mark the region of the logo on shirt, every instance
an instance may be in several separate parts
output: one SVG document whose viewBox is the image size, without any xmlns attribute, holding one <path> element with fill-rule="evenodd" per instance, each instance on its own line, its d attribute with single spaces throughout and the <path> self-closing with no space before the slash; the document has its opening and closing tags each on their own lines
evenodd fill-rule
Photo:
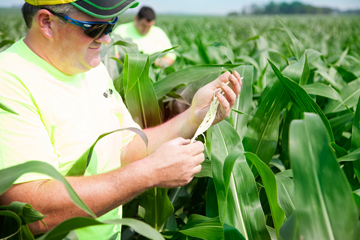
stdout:
<svg viewBox="0 0 360 240">
<path fill-rule="evenodd" d="M 107 98 L 113 94 L 113 90 L 110 88 L 111 89 L 107 89 L 103 94 L 104 97 Z"/>
</svg>

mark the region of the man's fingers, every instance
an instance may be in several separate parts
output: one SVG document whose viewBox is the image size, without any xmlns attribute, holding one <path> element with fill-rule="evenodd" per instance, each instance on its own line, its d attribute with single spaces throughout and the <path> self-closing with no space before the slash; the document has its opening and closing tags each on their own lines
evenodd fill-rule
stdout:
<svg viewBox="0 0 360 240">
<path fill-rule="evenodd" d="M 188 146 L 192 148 L 190 149 L 193 153 L 193 156 L 196 156 L 202 153 L 203 153 L 204 149 L 204 144 L 200 141 L 196 141 L 194 142 Z"/>
<path fill-rule="evenodd" d="M 242 83 L 241 78 L 238 72 L 237 71 L 233 71 L 233 75 L 232 73 L 229 77 L 229 79 L 231 83 L 232 88 L 236 95 L 237 96 L 239 95 L 241 88 Z"/>
<path fill-rule="evenodd" d="M 235 91 L 234 93 L 234 90 L 224 83 L 223 82 L 221 87 L 224 93 L 225 93 L 226 99 L 227 99 L 231 106 L 235 104 L 236 99 L 237 95 Z M 232 74 L 231 76 L 234 78 L 235 78 Z M 234 85 L 233 88 L 235 88 Z M 239 86 L 236 87 L 239 88 Z M 237 90 L 240 91 L 240 89 Z"/>
<path fill-rule="evenodd" d="M 201 164 L 200 164 L 195 167 L 194 167 L 193 171 L 194 169 L 194 175 L 200 172 L 202 168 Z"/>
</svg>

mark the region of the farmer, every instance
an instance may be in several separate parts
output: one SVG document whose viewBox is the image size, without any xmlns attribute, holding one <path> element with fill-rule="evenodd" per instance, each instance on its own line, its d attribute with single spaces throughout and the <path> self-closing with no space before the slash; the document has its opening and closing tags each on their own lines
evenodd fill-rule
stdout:
<svg viewBox="0 0 360 240">
<path fill-rule="evenodd" d="M 156 18 L 154 10 L 152 8 L 144 6 L 140 9 L 138 13 L 135 17 L 135 21 L 120 25 L 115 28 L 112 34 L 116 34 L 125 39 L 128 39 L 137 44 L 139 51 L 140 51 L 146 54 L 152 54 L 156 52 L 160 52 L 170 48 L 172 48 L 171 42 L 165 32 L 160 28 L 155 26 L 155 18 Z M 173 53 L 168 53 L 163 58 L 159 58 L 155 61 L 155 65 L 159 67 L 164 67 L 171 66 L 174 62 L 177 56 Z"/>
<path fill-rule="evenodd" d="M 135 7 L 138 3 L 133 0 L 67 0 L 68 4 L 63 4 L 64 0 L 25 0 L 22 10 L 28 30 L 25 37 L 0 54 L 0 103 L 12 109 L 17 115 L 0 110 L 0 170 L 32 160 L 43 161 L 50 164 L 65 176 L 77 160 L 96 140 L 100 135 L 117 129 L 131 127 L 138 128 L 123 103 L 100 59 L 100 48 L 102 43 L 106 44 L 111 41 L 109 33 L 117 20 L 117 16 L 130 7 Z M 190 182 L 195 174 L 200 171 L 204 148 L 202 142 L 188 143 L 202 121 L 208 109 L 215 90 L 221 87 L 226 95 L 217 94 L 221 104 L 215 122 L 223 120 L 229 113 L 240 91 L 241 82 L 239 74 L 226 72 L 218 78 L 198 91 L 189 109 L 160 126 L 144 130 L 149 140 L 149 156 L 146 155 L 145 145 L 141 138 L 130 131 L 117 132 L 106 136 L 97 143 L 84 176 L 65 177 L 84 202 L 101 220 L 122 218 L 121 206 L 146 190 L 155 187 L 170 188 L 182 186 Z M 46 175 L 32 173 L 21 176 L 7 192 L 0 196 L 0 205 L 7 205 L 14 201 L 29 203 L 37 210 L 47 216 L 43 219 L 47 226 L 39 222 L 29 225 L 33 234 L 39 234 L 50 230 L 63 221 L 76 216 L 89 216 L 72 202 L 62 184 Z M 79 239 L 108 239 L 120 230 L 120 226 L 107 225 L 98 227 L 90 227 L 76 231 Z M 230 86 L 223 83 L 231 81 Z"/>
</svg>

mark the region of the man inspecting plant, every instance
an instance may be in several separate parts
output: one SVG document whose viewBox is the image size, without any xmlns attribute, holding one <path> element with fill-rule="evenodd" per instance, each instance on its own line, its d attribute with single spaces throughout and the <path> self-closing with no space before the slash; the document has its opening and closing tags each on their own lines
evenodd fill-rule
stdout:
<svg viewBox="0 0 360 240">
<path fill-rule="evenodd" d="M 152 54 L 156 52 L 160 52 L 173 47 L 168 37 L 164 31 L 160 28 L 155 25 L 156 16 L 154 11 L 151 7 L 143 6 L 139 11 L 135 17 L 134 22 L 125 23 L 118 26 L 114 29 L 113 34 L 117 34 L 125 39 L 129 39 L 135 43 L 140 51 L 146 54 Z M 164 57 L 159 58 L 155 61 L 155 65 L 159 67 L 164 67 L 171 66 L 174 62 L 177 56 L 173 53 L 167 53 Z M 116 56 L 117 58 L 120 56 Z"/>
<path fill-rule="evenodd" d="M 138 3 L 133 0 L 41 0 L 26 0 L 22 10 L 28 29 L 26 36 L 0 55 L 0 101 L 18 114 L 13 114 L 0 110 L 0 169 L 34 160 L 44 161 L 54 166 L 64 176 L 74 164 L 101 134 L 122 128 L 137 127 L 116 91 L 105 67 L 101 62 L 100 53 L 101 44 L 108 44 L 111 40 L 109 35 L 120 14 L 130 7 L 135 7 Z M 160 126 L 144 130 L 149 140 L 149 157 L 140 136 L 128 131 L 112 133 L 97 143 L 84 176 L 66 176 L 67 180 L 85 203 L 101 220 L 121 218 L 122 210 L 120 206 L 146 190 L 154 187 L 171 188 L 186 185 L 201 169 L 204 148 L 201 142 L 189 143 L 208 110 L 215 91 L 221 88 L 225 95 L 217 94 L 220 104 L 214 124 L 224 119 L 229 113 L 240 91 L 241 83 L 239 74 L 226 72 L 217 79 L 202 88 L 197 92 L 189 109 Z M 7 205 L 14 201 L 26 202 L 46 216 L 43 220 L 47 226 L 39 222 L 29 225 L 33 234 L 46 232 L 65 220 L 77 216 L 89 216 L 72 202 L 62 184 L 44 175 L 36 174 L 27 174 L 19 178 L 14 186 L 0 197 L 0 205 Z M 90 227 L 76 231 L 79 239 L 108 239 L 115 233 L 120 231 L 120 226 L 107 225 L 99 227 Z M 230 85 L 224 84 L 230 81 Z"/>
</svg>

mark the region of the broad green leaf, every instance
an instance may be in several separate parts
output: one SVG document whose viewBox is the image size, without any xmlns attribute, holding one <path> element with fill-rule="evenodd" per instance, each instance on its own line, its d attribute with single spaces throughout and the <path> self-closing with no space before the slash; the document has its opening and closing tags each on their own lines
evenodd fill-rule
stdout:
<svg viewBox="0 0 360 240">
<path fill-rule="evenodd" d="M 294 195 L 294 183 L 292 179 L 288 177 L 282 176 L 276 173 L 275 178 L 276 176 L 276 180 L 278 195 L 278 201 L 280 206 L 284 211 L 287 218 L 289 218 L 294 211 L 295 209 L 295 205 L 294 200 L 295 202 Z"/>
<path fill-rule="evenodd" d="M 227 224 L 224 224 L 223 226 L 224 236 L 224 240 L 245 240 L 244 236 L 235 228 Z"/>
<path fill-rule="evenodd" d="M 115 61 L 123 67 L 124 67 L 124 63 L 119 59 L 114 57 L 111 57 L 111 59 L 115 60 Z"/>
<path fill-rule="evenodd" d="M 305 91 L 310 95 L 314 95 L 321 96 L 339 101 L 339 102 L 343 102 L 342 101 L 340 94 L 333 88 L 329 85 L 328 85 L 318 82 L 315 83 L 302 86 Z"/>
<path fill-rule="evenodd" d="M 237 99 L 232 109 L 243 113 L 245 113 L 241 115 L 237 113 L 232 112 L 230 116 L 232 124 L 240 136 L 240 138 L 244 136 L 246 131 L 249 119 L 249 115 L 252 109 L 252 100 L 253 94 L 252 90 L 253 78 L 253 74 L 254 70 L 252 66 L 241 66 L 234 69 L 239 73 L 241 77 L 243 77 L 240 96 Z"/>
<path fill-rule="evenodd" d="M 360 97 L 359 99 L 356 108 L 355 116 L 354 116 L 352 128 L 351 143 L 350 151 L 351 153 L 349 155 L 354 153 L 358 151 L 356 150 L 360 150 Z M 359 181 L 360 181 L 360 156 L 359 154 L 355 160 L 354 158 L 353 167 L 354 167 L 354 171 Z"/>
<path fill-rule="evenodd" d="M 343 101 L 343 103 L 335 100 L 330 100 L 328 104 L 324 109 L 325 114 L 326 113 L 337 112 L 342 111 L 347 109 L 344 105 L 344 103 L 347 107 L 351 108 L 353 107 L 357 104 L 360 94 L 360 78 L 358 79 L 353 81 L 349 83 L 341 89 L 341 97 Z"/>
<path fill-rule="evenodd" d="M 277 192 L 277 186 L 275 177 L 273 173 L 270 168 L 255 155 L 252 153 L 245 153 L 246 158 L 251 161 L 254 166 L 255 166 L 259 173 L 268 199 L 271 211 L 271 215 L 275 226 L 276 234 L 277 235 L 283 223 L 285 218 L 285 214 L 283 209 L 279 206 Z"/>
<path fill-rule="evenodd" d="M 324 57 L 324 55 L 318 51 L 317 51 L 313 49 L 307 49 L 306 52 L 307 52 L 308 62 L 310 63 L 314 61 L 316 59 L 320 57 Z"/>
<path fill-rule="evenodd" d="M 311 113 L 305 113 L 305 120 L 294 120 L 291 125 L 290 134 L 290 158 L 294 175 L 296 217 L 298 221 L 300 234 L 303 239 L 357 239 L 359 235 L 358 217 L 356 212 L 356 208 L 349 185 L 338 163 L 330 145 L 330 140 L 325 127 L 319 116 Z"/>
<path fill-rule="evenodd" d="M 202 164 L 201 163 L 202 168 L 200 172 L 199 173 L 194 176 L 198 178 L 207 177 L 212 177 L 212 170 L 211 161 L 207 159 L 206 158 Z"/>
<path fill-rule="evenodd" d="M 291 65 L 285 68 L 282 72 L 283 75 L 289 78 L 294 81 L 300 85 L 304 85 L 307 83 L 310 73 L 310 69 L 309 64 L 307 58 L 307 53 L 305 50 L 305 52 L 297 63 Z"/>
<path fill-rule="evenodd" d="M 271 66 L 281 83 L 282 83 L 284 87 L 287 91 L 291 98 L 293 103 L 299 107 L 303 112 L 312 112 L 318 114 L 321 118 L 328 132 L 328 134 L 332 142 L 334 142 L 334 138 L 332 130 L 327 118 L 322 110 L 306 92 L 303 88 L 296 83 L 290 79 L 284 76 L 270 60 L 269 61 Z"/>
<path fill-rule="evenodd" d="M 146 65 L 148 62 L 148 55 L 144 54 L 138 54 L 128 53 L 125 58 L 124 69 L 124 80 L 126 92 L 125 90 L 125 97 L 129 92 L 136 84 L 139 80 L 142 75 L 143 75 L 143 71 L 146 71 Z M 147 72 L 148 74 L 148 69 Z"/>
<path fill-rule="evenodd" d="M 108 220 L 100 222 L 94 219 L 87 218 L 83 217 L 77 217 L 65 221 L 56 226 L 54 229 L 38 238 L 36 240 L 53 240 L 64 239 L 68 235 L 70 231 L 85 227 L 92 226 L 108 224 L 117 225 L 125 225 L 130 227 L 140 234 L 150 239 L 159 240 L 164 240 L 164 239 L 159 232 L 152 228 L 147 224 L 139 220 L 126 218 L 113 220 Z"/>
<path fill-rule="evenodd" d="M 352 162 L 356 161 L 360 159 L 360 148 L 357 149 L 344 156 L 342 156 L 337 159 L 339 163 L 340 162 L 347 162 L 352 161 Z"/>
<path fill-rule="evenodd" d="M 213 178 L 209 178 L 207 187 L 206 202 L 206 216 L 212 218 L 213 218 L 219 215 L 218 212 L 218 207 L 216 191 L 214 183 Z"/>
<path fill-rule="evenodd" d="M 269 47 L 268 48 L 268 43 L 266 39 L 264 37 L 260 36 L 259 39 L 256 40 L 257 47 L 258 47 L 257 51 L 259 52 L 259 58 L 258 60 L 261 71 L 267 71 L 264 69 L 266 69 L 268 64 L 266 60 L 270 58 L 268 51 Z M 267 76 L 265 73 L 257 83 L 257 86 L 261 88 L 260 89 L 264 90 L 267 84 L 268 84 L 267 80 Z M 253 58 L 258 58 L 254 56 L 253 56 Z"/>
<path fill-rule="evenodd" d="M 17 235 L 20 232 L 22 223 L 21 220 L 18 215 L 11 211 L 0 211 L 0 217 L 4 217 L 6 221 L 7 218 L 8 223 L 7 225 L 4 221 L 3 225 L 0 226 L 0 239 L 9 239 L 12 237 L 16 238 L 14 239 L 19 239 L 21 238 Z"/>
<path fill-rule="evenodd" d="M 320 69 L 315 71 L 315 72 L 319 74 L 326 82 L 330 83 L 335 90 L 339 91 L 341 87 L 335 80 L 333 76 L 332 78 L 328 73 L 329 72 Z"/>
<path fill-rule="evenodd" d="M 271 240 L 277 240 L 276 230 L 274 228 L 267 226 L 266 227 L 270 235 Z"/>
<path fill-rule="evenodd" d="M 128 90 L 125 96 L 125 102 L 130 113 L 135 122 L 137 122 L 143 130 L 144 129 L 160 125 L 162 121 L 160 109 L 157 97 L 156 97 L 151 79 L 149 77 L 149 58 L 140 57 L 139 62 L 137 59 L 129 58 L 128 61 L 129 72 L 134 72 L 137 68 L 132 66 L 139 64 L 143 67 L 140 74 L 136 76 L 138 78 L 130 78 L 131 75 L 129 73 L 129 80 L 134 81 L 134 79 L 138 79 L 131 89 L 127 88 Z M 133 59 L 136 62 L 132 63 Z M 128 68 L 125 66 L 124 70 Z"/>
<path fill-rule="evenodd" d="M 155 229 L 159 230 L 174 211 L 174 207 L 171 203 L 167 194 L 169 189 L 159 188 L 152 188 L 143 193 L 140 197 L 140 206 L 144 209 L 139 210 L 139 215 L 150 225 Z"/>
<path fill-rule="evenodd" d="M 284 115 L 285 115 L 285 120 L 282 127 L 281 134 L 281 142 L 282 148 L 281 157 L 283 164 L 287 167 L 285 168 L 290 168 L 289 153 L 289 131 L 291 122 L 295 119 L 299 119 L 302 118 L 303 113 L 298 110 L 298 108 L 294 105 L 292 105 L 289 110 L 286 111 Z"/>
<path fill-rule="evenodd" d="M 333 133 L 335 137 L 335 139 L 337 139 L 341 138 L 344 131 L 348 128 L 347 124 L 352 124 L 353 120 L 353 116 L 354 117 L 352 113 L 346 113 L 344 114 L 330 119 L 329 122 L 333 131 Z"/>
<path fill-rule="evenodd" d="M 90 163 L 93 150 L 98 141 L 99 141 L 104 137 L 110 134 L 121 131 L 127 130 L 132 131 L 138 134 L 143 140 L 146 146 L 146 151 L 147 153 L 148 145 L 148 140 L 146 134 L 140 129 L 130 127 L 132 128 L 125 128 L 116 130 L 100 135 L 98 138 L 90 148 L 86 151 L 84 153 L 74 164 L 69 170 L 66 174 L 66 176 L 83 176 L 89 163 Z"/>
<path fill-rule="evenodd" d="M 342 62 L 345 60 L 347 53 L 348 55 L 349 47 L 347 47 L 342 53 L 338 60 L 335 64 L 335 67 L 337 67 L 341 66 Z M 335 68 L 333 67 L 331 67 L 329 71 L 329 74 L 331 78 L 335 78 L 335 76 L 337 72 Z"/>
<path fill-rule="evenodd" d="M 207 240 L 216 240 L 223 239 L 224 237 L 224 233 L 222 225 L 218 217 L 214 218 L 209 218 L 204 216 L 193 214 L 191 215 L 190 215 L 189 219 L 186 225 L 180 230 L 178 231 L 182 233 L 182 234 Z"/>
<path fill-rule="evenodd" d="M 133 47 L 137 48 L 137 45 L 134 43 L 123 40 L 119 40 L 112 44 L 114 46 L 122 46 L 129 47 Z"/>
<path fill-rule="evenodd" d="M 207 46 L 203 43 L 201 36 L 201 34 L 198 34 L 198 36 L 194 41 L 197 46 L 198 50 L 198 54 L 200 57 L 201 63 L 206 64 L 212 64 L 212 63 L 209 57 L 208 52 Z"/>
<path fill-rule="evenodd" d="M 273 156 L 276 150 L 279 136 L 279 119 L 280 115 L 284 108 L 288 105 L 290 98 L 288 94 L 280 82 L 276 81 L 267 94 L 265 98 L 261 103 L 258 108 L 247 129 L 243 140 L 244 148 L 246 152 L 251 152 L 255 154 L 265 163 L 269 163 Z"/>
<path fill-rule="evenodd" d="M 75 204 L 82 209 L 91 216 L 96 217 L 94 213 L 86 206 L 63 176 L 51 165 L 45 162 L 37 161 L 30 161 L 25 163 L 7 168 L 0 171 L 1 180 L 0 187 L 0 195 L 10 188 L 13 183 L 21 176 L 26 173 L 30 173 L 33 172 L 47 175 L 63 183 L 70 197 Z"/>
<path fill-rule="evenodd" d="M 181 46 L 175 46 L 173 47 L 160 52 L 155 53 L 150 55 L 149 58 L 150 65 L 152 65 L 155 61 L 158 58 L 163 56 L 169 52 L 170 51 L 180 47 Z"/>
<path fill-rule="evenodd" d="M 279 235 L 279 240 L 300 240 L 299 225 L 298 221 L 296 217 L 296 211 L 293 212 L 293 213 L 287 220 L 283 225 L 280 230 Z"/>
<path fill-rule="evenodd" d="M 344 81 L 348 83 L 358 78 L 355 74 L 349 71 L 342 67 L 335 66 L 334 68 L 336 69 L 337 73 L 341 76 Z"/>
<path fill-rule="evenodd" d="M 235 60 L 234 52 L 233 52 L 232 48 L 228 45 L 227 47 L 223 46 L 220 46 L 220 49 L 223 54 L 229 59 L 232 64 L 234 64 Z"/>
<path fill-rule="evenodd" d="M 17 214 L 21 219 L 23 224 L 28 224 L 42 220 L 45 216 L 43 215 L 39 212 L 34 209 L 33 208 L 30 204 L 18 202 L 13 202 L 8 206 L 8 210 L 13 212 Z"/>
<path fill-rule="evenodd" d="M 222 121 L 214 126 L 214 130 L 212 142 L 212 158 L 213 176 L 218 200 L 220 220 L 222 224 L 227 224 L 234 227 L 247 239 L 271 239 L 265 225 L 265 217 L 261 207 L 254 177 L 250 170 L 245 158 L 242 154 L 237 154 L 242 148 L 239 136 L 233 127 L 227 121 Z M 232 171 L 230 171 L 232 165 Z"/>
<path fill-rule="evenodd" d="M 360 212 L 360 189 L 359 189 L 353 192 L 353 194 L 354 200 Z"/>
<path fill-rule="evenodd" d="M 191 67 L 187 68 L 177 71 L 154 83 L 153 87 L 154 87 L 156 94 L 157 98 L 159 99 L 163 97 L 171 90 L 180 84 L 187 84 L 195 81 L 208 75 L 215 73 L 219 76 L 221 72 L 240 66 L 238 65 L 201 65 L 199 66 Z"/>
</svg>

